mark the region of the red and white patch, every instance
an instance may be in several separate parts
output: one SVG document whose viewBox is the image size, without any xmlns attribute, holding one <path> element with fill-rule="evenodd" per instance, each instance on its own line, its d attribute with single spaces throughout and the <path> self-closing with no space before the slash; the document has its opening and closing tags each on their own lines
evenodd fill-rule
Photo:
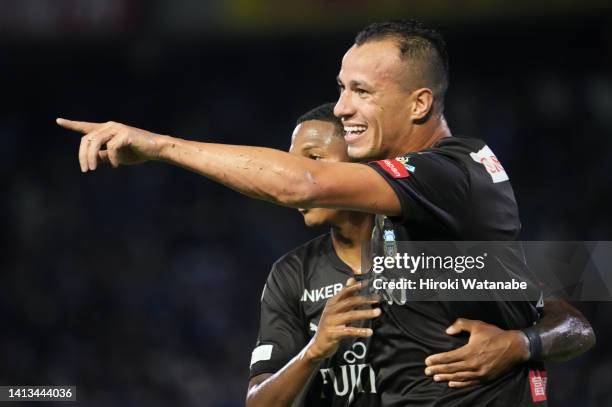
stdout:
<svg viewBox="0 0 612 407">
<path fill-rule="evenodd" d="M 471 158 L 475 161 L 483 165 L 486 170 L 492 178 L 493 182 L 496 183 L 505 181 L 510 180 L 506 172 L 501 164 L 493 152 L 489 147 L 485 145 L 482 149 L 477 152 L 470 153 Z"/>
<path fill-rule="evenodd" d="M 410 174 L 402 163 L 394 159 L 389 160 L 380 160 L 374 162 L 377 164 L 394 178 L 405 178 L 410 176 Z"/>
<path fill-rule="evenodd" d="M 529 380 L 531 391 L 532 398 L 533 402 L 539 402 L 547 400 L 547 393 L 546 389 L 547 381 L 547 372 L 544 370 L 535 370 L 531 369 L 529 372 Z"/>
</svg>

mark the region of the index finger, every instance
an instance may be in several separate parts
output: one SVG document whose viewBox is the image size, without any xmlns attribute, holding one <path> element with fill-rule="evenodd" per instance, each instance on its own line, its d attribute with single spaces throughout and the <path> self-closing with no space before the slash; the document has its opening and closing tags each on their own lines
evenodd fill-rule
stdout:
<svg viewBox="0 0 612 407">
<path fill-rule="evenodd" d="M 94 130 L 100 123 L 87 122 L 83 121 L 74 121 L 61 118 L 57 118 L 56 121 L 57 124 L 67 129 L 83 133 L 84 134 L 88 133 Z"/>
<path fill-rule="evenodd" d="M 459 348 L 451 351 L 435 354 L 430 356 L 426 358 L 425 363 L 427 366 L 431 366 L 441 364 L 445 364 L 463 361 L 464 359 L 465 350 L 463 346 Z"/>
</svg>

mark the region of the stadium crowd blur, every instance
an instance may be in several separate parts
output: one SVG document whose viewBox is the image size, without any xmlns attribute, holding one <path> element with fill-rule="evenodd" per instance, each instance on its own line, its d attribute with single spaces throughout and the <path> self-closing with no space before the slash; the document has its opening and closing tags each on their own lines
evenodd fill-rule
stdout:
<svg viewBox="0 0 612 407">
<path fill-rule="evenodd" d="M 94 121 L 116 120 L 159 132 L 206 141 L 288 148 L 295 118 L 317 104 L 337 98 L 335 78 L 343 52 L 351 45 L 354 32 L 370 19 L 366 14 L 337 26 L 323 19 L 314 25 L 255 21 L 245 30 L 212 25 L 216 1 L 201 10 L 192 2 L 152 2 L 152 8 L 139 1 L 92 1 L 90 9 L 75 1 L 1 1 L 0 76 L 3 106 L 0 112 L 0 172 L 3 180 L 0 293 L 0 385 L 77 384 L 79 404 L 90 406 L 242 406 L 250 356 L 257 332 L 260 293 L 271 264 L 285 252 L 321 232 L 306 229 L 298 212 L 251 200 L 183 170 L 156 163 L 81 175 L 77 160 L 78 136 L 54 126 L 56 116 Z M 451 61 L 451 84 L 445 112 L 454 134 L 484 138 L 502 161 L 511 178 L 523 218 L 523 240 L 612 240 L 612 63 L 612 21 L 609 7 L 592 6 L 553 14 L 520 12 L 507 16 L 474 15 L 456 19 L 429 13 L 424 19 L 446 34 Z M 549 388 L 552 406 L 612 406 L 611 303 L 574 303 L 590 319 L 599 341 L 592 351 L 566 364 L 549 364 Z M 407 9 L 395 17 L 414 17 Z"/>
</svg>

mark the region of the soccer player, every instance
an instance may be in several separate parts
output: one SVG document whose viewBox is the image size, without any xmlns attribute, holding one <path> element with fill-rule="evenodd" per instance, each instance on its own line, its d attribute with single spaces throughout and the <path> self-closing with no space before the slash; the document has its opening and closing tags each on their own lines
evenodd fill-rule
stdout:
<svg viewBox="0 0 612 407">
<path fill-rule="evenodd" d="M 274 264 L 262 294 L 260 328 L 257 345 L 252 354 L 247 407 L 291 406 L 299 400 L 305 405 L 329 406 L 360 405 L 379 405 L 384 388 L 377 386 L 377 368 L 369 363 L 365 340 L 374 332 L 369 328 L 348 325 L 352 322 L 375 318 L 380 314 L 376 299 L 356 295 L 360 288 L 352 278 L 344 288 L 343 283 L 361 268 L 361 246 L 371 238 L 373 216 L 365 213 L 319 208 L 308 209 L 300 209 L 308 226 L 331 227 L 330 232 L 314 239 L 285 255 Z M 526 339 L 521 331 L 505 331 L 484 322 L 458 319 L 446 333 L 455 334 L 462 329 L 471 330 L 470 344 L 449 353 L 430 357 L 433 361 L 445 358 L 469 362 L 474 370 L 457 373 L 475 375 L 468 380 L 455 382 L 457 386 L 472 385 L 479 381 L 494 378 L 526 360 L 529 352 Z M 348 161 L 341 123 L 333 114 L 333 104 L 324 104 L 299 117 L 292 140 L 290 153 L 316 160 L 336 162 Z M 589 327 L 588 323 L 576 309 L 561 301 L 546 301 L 544 317 L 535 325 L 551 340 L 558 341 L 567 336 L 577 338 L 573 327 Z M 580 352 L 580 341 L 575 341 L 564 351 L 566 356 Z M 376 308 L 364 310 L 358 307 L 370 304 Z M 431 365 L 431 370 L 442 368 L 437 365 Z"/>
<path fill-rule="evenodd" d="M 354 44 L 344 55 L 338 79 L 340 95 L 334 112 L 343 122 L 349 157 L 360 160 L 378 160 L 368 164 L 316 161 L 268 148 L 201 143 L 156 134 L 113 122 L 91 123 L 57 119 L 61 126 L 84 133 L 79 150 L 79 161 L 83 172 L 95 170 L 100 161 L 109 161 L 114 167 L 151 160 L 159 160 L 186 168 L 252 197 L 296 208 L 328 207 L 385 215 L 384 224 L 392 229 L 398 240 L 447 240 L 513 241 L 518 238 L 520 227 L 517 207 L 507 173 L 489 147 L 482 140 L 453 137 L 444 118 L 444 97 L 448 84 L 448 65 L 444 42 L 438 33 L 413 21 L 374 23 L 358 33 Z M 535 304 L 527 301 L 482 303 L 451 303 L 441 302 L 407 302 L 401 305 L 381 303 L 382 314 L 373 323 L 374 334 L 369 340 L 372 364 L 378 366 L 379 384 L 385 388 L 380 401 L 384 406 L 426 405 L 527 405 L 546 400 L 541 388 L 545 378 L 538 361 L 543 358 L 541 334 L 532 325 L 539 319 Z M 521 365 L 487 383 L 473 388 L 452 389 L 427 377 L 422 361 L 431 354 L 442 353 L 466 344 L 466 337 L 445 335 L 444 330 L 459 317 L 481 320 L 509 330 L 524 329 L 530 340 L 530 357 L 534 363 Z M 592 337 L 582 336 L 585 349 L 592 343 Z"/>
<path fill-rule="evenodd" d="M 275 263 L 267 280 L 261 300 L 261 319 L 257 345 L 252 354 L 247 406 L 292 406 L 301 393 L 303 405 L 344 405 L 354 399 L 356 388 L 373 400 L 377 397 L 375 372 L 365 359 L 366 344 L 358 339 L 373 335 L 370 328 L 349 325 L 350 323 L 378 317 L 380 308 L 362 309 L 364 305 L 376 305 L 377 298 L 355 295 L 360 288 L 351 277 L 360 272 L 362 243 L 369 241 L 372 234 L 373 218 L 371 214 L 323 208 L 300 209 L 308 226 L 331 227 L 330 233 L 321 236 L 290 252 Z M 344 162 L 349 160 L 343 136 L 342 124 L 333 114 L 333 104 L 324 104 L 298 118 L 289 153 L 318 161 Z M 343 288 L 349 278 L 349 284 Z"/>
</svg>

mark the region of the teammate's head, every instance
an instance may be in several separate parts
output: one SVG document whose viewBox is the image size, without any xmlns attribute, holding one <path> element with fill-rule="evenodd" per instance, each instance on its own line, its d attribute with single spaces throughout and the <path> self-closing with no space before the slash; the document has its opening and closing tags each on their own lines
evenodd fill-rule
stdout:
<svg viewBox="0 0 612 407">
<path fill-rule="evenodd" d="M 384 158 L 387 153 L 394 151 L 411 135 L 417 125 L 426 123 L 430 118 L 438 118 L 443 114 L 445 92 L 448 86 L 448 60 L 444 41 L 440 34 L 413 19 L 371 24 L 357 34 L 354 45 L 344 55 L 338 81 L 341 91 L 334 113 L 341 118 L 345 129 L 350 158 L 361 159 Z"/>
<path fill-rule="evenodd" d="M 346 144 L 343 137 L 342 123 L 333 113 L 334 103 L 326 103 L 315 108 L 298 118 L 292 138 L 290 153 L 316 160 L 333 161 L 349 161 Z M 334 220 L 338 218 L 341 211 L 333 209 L 319 208 L 300 209 L 308 226 L 334 226 Z"/>
</svg>

